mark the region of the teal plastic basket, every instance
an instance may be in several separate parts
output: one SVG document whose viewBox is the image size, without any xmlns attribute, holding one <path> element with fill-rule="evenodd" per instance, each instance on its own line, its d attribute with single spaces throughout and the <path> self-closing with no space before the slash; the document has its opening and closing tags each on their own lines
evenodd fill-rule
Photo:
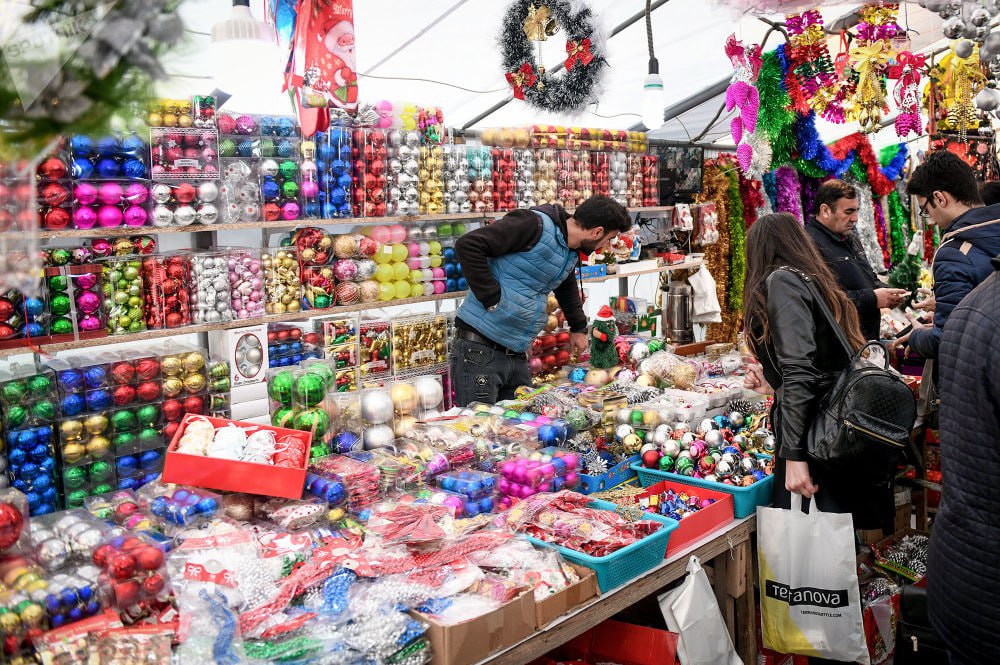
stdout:
<svg viewBox="0 0 1000 665">
<path fill-rule="evenodd" d="M 611 467 L 606 473 L 599 475 L 578 474 L 580 479 L 580 485 L 574 491 L 586 495 L 607 490 L 636 477 L 631 467 L 632 463 L 640 461 L 641 456 L 637 454 L 625 459 Z M 539 452 L 551 454 L 555 447 L 548 447 L 540 450 Z"/>
<path fill-rule="evenodd" d="M 670 480 L 689 485 L 725 492 L 733 495 L 734 503 L 734 516 L 738 519 L 754 514 L 757 506 L 766 506 L 772 503 L 774 475 L 772 475 L 747 487 L 735 486 L 668 472 L 646 468 L 640 463 L 635 463 L 630 466 L 636 472 L 643 487 L 648 487 L 663 480 Z"/>
<path fill-rule="evenodd" d="M 648 513 L 642 517 L 662 523 L 663 527 L 656 532 L 609 555 L 602 557 L 594 557 L 563 546 L 528 537 L 533 543 L 543 546 L 555 546 L 567 560 L 595 571 L 600 590 L 606 592 L 623 584 L 660 564 L 664 559 L 669 541 L 670 533 L 678 527 L 678 522 L 670 518 Z M 607 501 L 594 500 L 588 503 L 588 507 L 615 512 L 618 506 Z"/>
</svg>

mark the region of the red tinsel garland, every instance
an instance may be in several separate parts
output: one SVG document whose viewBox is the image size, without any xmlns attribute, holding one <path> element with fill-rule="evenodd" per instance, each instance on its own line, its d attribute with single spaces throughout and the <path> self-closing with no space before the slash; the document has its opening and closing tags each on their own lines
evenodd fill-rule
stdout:
<svg viewBox="0 0 1000 665">
<path fill-rule="evenodd" d="M 862 133 L 856 133 L 841 139 L 829 146 L 829 150 L 834 159 L 843 160 L 850 152 L 855 151 L 855 159 L 860 159 L 868 177 L 869 184 L 876 198 L 880 198 L 889 194 L 894 188 L 894 183 L 884 176 L 879 167 L 879 162 L 867 138 Z"/>
<path fill-rule="evenodd" d="M 740 196 L 743 206 L 745 224 L 747 231 L 758 220 L 757 209 L 764 205 L 764 198 L 761 191 L 762 185 L 761 181 L 754 179 L 747 179 L 740 172 L 739 183 Z"/>
<path fill-rule="evenodd" d="M 887 267 L 891 265 L 891 258 L 888 239 L 887 227 L 882 200 L 876 199 L 873 203 L 875 217 L 877 237 L 883 256 L 883 265 Z"/>
</svg>

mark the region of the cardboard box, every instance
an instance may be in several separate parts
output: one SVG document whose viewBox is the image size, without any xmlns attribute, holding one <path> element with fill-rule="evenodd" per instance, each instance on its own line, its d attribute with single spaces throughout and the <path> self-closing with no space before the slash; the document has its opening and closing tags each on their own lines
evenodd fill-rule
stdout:
<svg viewBox="0 0 1000 665">
<path fill-rule="evenodd" d="M 203 418 L 194 414 L 186 414 L 167 449 L 162 481 L 204 488 L 294 499 L 302 498 L 312 436 L 309 432 L 273 427 L 269 425 L 256 425 L 258 429 L 274 432 L 276 439 L 287 441 L 297 439 L 304 448 L 302 468 L 296 468 L 222 459 L 175 452 L 188 423 L 194 418 Z M 233 422 L 227 419 L 207 417 L 208 421 L 216 428 L 225 426 Z"/>
<path fill-rule="evenodd" d="M 268 399 L 267 386 L 265 382 L 250 384 L 237 387 L 233 387 L 231 391 L 231 400 L 233 404 L 244 402 L 251 402 L 264 399 Z"/>
<path fill-rule="evenodd" d="M 517 598 L 489 613 L 462 623 L 445 626 L 420 613 L 414 615 L 430 624 L 427 635 L 431 642 L 433 655 L 431 665 L 469 665 L 485 658 L 495 652 L 519 642 L 533 633 L 535 629 L 535 605 L 532 590 L 528 589 L 522 592 Z"/>
<path fill-rule="evenodd" d="M 872 552 L 879 567 L 901 576 L 913 582 L 917 582 L 924 578 L 908 568 L 887 561 L 885 554 L 887 549 L 901 540 L 908 535 L 916 535 L 929 536 L 927 532 L 916 530 L 908 526 L 888 537 L 871 546 Z"/>
<path fill-rule="evenodd" d="M 208 335 L 210 354 L 228 361 L 230 368 L 230 380 L 233 388 L 254 384 L 263 384 L 269 365 L 267 327 L 266 323 L 224 330 L 210 331 Z"/>
<path fill-rule="evenodd" d="M 586 266 L 582 266 L 576 270 L 576 277 L 579 279 L 585 279 L 603 277 L 608 275 L 607 264 L 598 264 L 600 265 Z"/>
<path fill-rule="evenodd" d="M 574 564 L 568 564 L 580 575 L 580 581 L 540 601 L 535 600 L 535 627 L 540 630 L 557 618 L 600 594 L 595 572 L 591 569 Z"/>
<path fill-rule="evenodd" d="M 638 261 L 617 264 L 617 268 L 616 273 L 619 275 L 625 275 L 640 272 L 654 270 L 659 267 L 659 262 L 655 259 L 648 260 Z"/>
<path fill-rule="evenodd" d="M 267 398 L 260 400 L 246 401 L 233 403 L 231 409 L 231 416 L 233 420 L 245 421 L 251 418 L 265 417 L 269 418 L 270 402 Z"/>
</svg>

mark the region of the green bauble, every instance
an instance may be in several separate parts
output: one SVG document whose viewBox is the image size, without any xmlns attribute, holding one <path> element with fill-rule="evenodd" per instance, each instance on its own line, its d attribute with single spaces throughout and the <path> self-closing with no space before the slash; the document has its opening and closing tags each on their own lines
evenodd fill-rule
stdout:
<svg viewBox="0 0 1000 665">
<path fill-rule="evenodd" d="M 315 425 L 314 437 L 319 438 L 325 434 L 330 424 L 329 417 L 326 412 L 318 408 L 311 408 L 300 412 L 295 418 L 294 423 L 294 428 L 303 431 L 312 431 Z"/>
<path fill-rule="evenodd" d="M 262 157 L 273 157 L 275 154 L 275 148 L 274 143 L 271 139 L 267 138 L 263 138 L 260 142 L 260 151 Z"/>
<path fill-rule="evenodd" d="M 162 440 L 162 434 L 161 430 L 155 427 L 144 427 L 139 434 L 139 439 L 140 447 L 146 450 L 150 449 L 156 445 L 160 444 Z"/>
<path fill-rule="evenodd" d="M 23 407 L 19 405 L 10 405 L 6 411 L 6 422 L 8 429 L 15 429 L 20 427 L 26 422 L 28 414 L 27 410 Z"/>
<path fill-rule="evenodd" d="M 293 389 L 296 402 L 300 405 L 308 407 L 314 406 L 320 402 L 324 398 L 326 390 L 326 383 L 323 377 L 316 373 L 308 372 L 298 377 L 295 381 Z"/>
<path fill-rule="evenodd" d="M 116 454 L 126 454 L 126 451 L 134 448 L 137 440 L 137 437 L 135 433 L 128 431 L 124 431 L 114 435 L 113 442 Z"/>
<path fill-rule="evenodd" d="M 136 429 L 138 422 L 136 414 L 130 410 L 120 410 L 112 414 L 111 419 L 112 428 L 118 432 L 130 431 Z"/>
<path fill-rule="evenodd" d="M 72 333 L 74 329 L 72 321 L 65 317 L 55 317 L 51 322 L 50 326 L 52 334 L 60 335 Z"/>
<path fill-rule="evenodd" d="M 128 327 L 128 331 L 131 333 L 141 332 L 141 331 L 145 330 L 145 323 L 141 320 L 135 320 L 137 321 L 132 321 Z"/>
<path fill-rule="evenodd" d="M 318 294 L 313 296 L 313 304 L 314 308 L 321 309 L 326 309 L 331 307 L 331 300 L 329 296 L 324 294 Z"/>
<path fill-rule="evenodd" d="M 284 179 L 290 179 L 295 177 L 298 171 L 298 165 L 295 161 L 289 160 L 283 160 L 279 166 L 279 171 Z"/>
<path fill-rule="evenodd" d="M 226 377 L 216 378 L 211 381 L 210 390 L 214 392 L 229 392 L 231 389 L 231 384 L 230 379 L 227 375 Z"/>
<path fill-rule="evenodd" d="M 336 381 L 336 374 L 334 370 L 331 366 L 324 363 L 318 363 L 311 365 L 306 369 L 307 373 L 317 375 L 321 377 L 327 389 L 328 390 L 334 386 Z"/>
<path fill-rule="evenodd" d="M 112 485 L 105 483 L 95 486 L 92 490 L 92 494 L 95 495 L 110 493 L 113 489 Z"/>
<path fill-rule="evenodd" d="M 310 450 L 310 459 L 314 459 L 328 455 L 329 451 L 326 446 L 321 444 L 317 444 L 312 446 Z"/>
<path fill-rule="evenodd" d="M 28 391 L 33 398 L 39 398 L 48 395 L 52 386 L 52 379 L 47 375 L 37 375 L 30 378 L 27 384 Z"/>
<path fill-rule="evenodd" d="M 81 507 L 88 494 L 85 490 L 78 489 L 71 492 L 66 495 L 66 504 L 68 508 L 72 508 Z"/>
<path fill-rule="evenodd" d="M 228 379 L 230 375 L 230 368 L 228 362 L 222 361 L 212 362 L 209 368 L 209 376 L 212 378 L 224 378 Z"/>
<path fill-rule="evenodd" d="M 123 274 L 124 279 L 130 282 L 136 280 L 139 276 L 139 271 L 137 267 L 131 264 L 131 261 L 128 266 L 124 269 Z"/>
<path fill-rule="evenodd" d="M 63 481 L 64 487 L 68 490 L 76 490 L 83 486 L 87 480 L 87 475 L 86 470 L 82 467 L 72 467 L 66 469 L 63 473 Z"/>
<path fill-rule="evenodd" d="M 663 344 L 661 340 L 653 339 L 648 342 L 647 346 L 651 354 L 659 351 L 663 349 Z"/>
<path fill-rule="evenodd" d="M 57 266 L 63 266 L 69 263 L 72 257 L 71 253 L 68 249 L 62 248 L 54 248 L 49 253 L 49 260 L 52 265 Z"/>
<path fill-rule="evenodd" d="M 276 427 L 289 428 L 293 427 L 295 416 L 295 410 L 290 407 L 281 407 L 272 414 L 271 419 L 272 426 Z"/>
<path fill-rule="evenodd" d="M 231 139 L 222 139 L 219 143 L 218 153 L 220 157 L 234 157 L 237 151 L 235 142 Z"/>
<path fill-rule="evenodd" d="M 60 316 L 68 314 L 70 310 L 70 299 L 65 294 L 60 294 L 52 296 L 50 303 L 50 309 L 52 314 Z"/>
<path fill-rule="evenodd" d="M 112 475 L 114 468 L 109 462 L 101 461 L 95 461 L 90 468 L 90 476 L 95 481 L 103 481 L 109 479 Z"/>
<path fill-rule="evenodd" d="M 292 392 L 293 380 L 291 371 L 287 370 L 283 370 L 276 374 L 268 380 L 268 391 L 270 398 L 286 406 L 290 404 L 292 399 Z"/>
<path fill-rule="evenodd" d="M 32 415 L 36 418 L 43 421 L 51 421 L 55 419 L 57 411 L 56 406 L 51 400 L 41 400 L 33 404 L 31 411 Z"/>
<path fill-rule="evenodd" d="M 156 423 L 159 419 L 160 413 L 159 407 L 154 404 L 148 404 L 139 408 L 136 412 L 138 424 L 143 425 L 148 425 Z"/>
<path fill-rule="evenodd" d="M 24 400 L 28 393 L 27 384 L 24 380 L 17 380 L 6 383 L 0 391 L 0 395 L 7 404 L 18 404 Z"/>
</svg>

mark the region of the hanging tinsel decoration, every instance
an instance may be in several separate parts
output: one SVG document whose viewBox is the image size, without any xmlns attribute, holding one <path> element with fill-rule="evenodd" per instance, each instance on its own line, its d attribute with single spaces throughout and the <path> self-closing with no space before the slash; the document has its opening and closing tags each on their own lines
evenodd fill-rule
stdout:
<svg viewBox="0 0 1000 665">
<path fill-rule="evenodd" d="M 791 161 L 795 148 L 795 136 L 791 129 L 796 117 L 795 111 L 790 108 L 791 102 L 783 84 L 784 70 L 779 54 L 784 52 L 785 44 L 775 50 L 764 54 L 756 85 L 759 94 L 760 104 L 757 121 L 758 132 L 767 138 L 770 144 L 772 165 L 782 165 Z"/>
<path fill-rule="evenodd" d="M 819 187 L 826 178 L 816 178 L 805 176 L 800 173 L 800 195 L 802 208 L 805 218 L 809 218 L 815 214 L 815 195 Z"/>
<path fill-rule="evenodd" d="M 803 212 L 801 206 L 800 184 L 798 174 L 794 168 L 786 165 L 779 168 L 775 173 L 776 202 L 775 207 L 775 212 L 788 212 L 803 222 Z"/>
<path fill-rule="evenodd" d="M 765 198 L 761 191 L 762 185 L 761 181 L 757 179 L 743 177 L 741 174 L 739 183 L 740 191 L 740 196 L 744 213 L 743 215 L 747 232 L 757 220 L 759 216 L 759 211 L 765 204 Z"/>
<path fill-rule="evenodd" d="M 742 314 L 743 305 L 743 293 L 746 271 L 746 260 L 745 247 L 746 225 L 744 218 L 744 212 L 739 183 L 739 173 L 733 169 L 726 174 L 729 181 L 728 192 L 729 202 L 728 217 L 729 233 L 730 237 L 729 276 L 728 282 L 730 290 L 729 305 L 731 311 Z"/>
<path fill-rule="evenodd" d="M 850 49 L 850 60 L 857 77 L 854 105 L 863 133 L 874 133 L 880 130 L 882 113 L 888 110 L 886 103 L 883 81 L 885 70 L 893 53 L 892 40 L 897 34 L 896 16 L 899 4 L 879 3 L 863 6 L 859 12 L 861 20 L 858 25 L 856 45 Z"/>
<path fill-rule="evenodd" d="M 716 281 L 717 296 L 721 309 L 722 323 L 709 324 L 706 338 L 721 341 L 734 341 L 737 323 L 731 311 L 728 300 L 729 268 L 729 251 L 730 245 L 728 224 L 719 224 L 719 242 L 704 247 L 705 263 Z M 696 203 L 715 202 L 718 218 L 727 220 L 730 202 L 728 195 L 729 182 L 725 172 L 729 169 L 736 168 L 732 161 L 720 160 L 706 162 L 703 177 L 703 191 L 696 196 Z"/>
<path fill-rule="evenodd" d="M 884 199 L 878 199 L 873 202 L 874 204 L 876 235 L 881 250 L 882 258 L 882 264 L 887 270 L 891 265 L 890 250 L 888 232 L 885 211 L 885 203 Z"/>
<path fill-rule="evenodd" d="M 597 100 L 601 81 L 607 65 L 605 54 L 606 38 L 598 29 L 592 10 L 583 0 L 516 0 L 509 5 L 504 17 L 498 41 L 505 74 L 513 89 L 514 96 L 541 110 L 552 112 L 580 112 L 587 105 Z M 557 33 L 560 28 L 565 32 L 567 57 L 563 63 L 566 72 L 557 76 L 547 70 L 537 45 Z"/>
<path fill-rule="evenodd" d="M 864 182 L 849 175 L 843 179 L 857 189 L 858 209 L 858 220 L 855 226 L 855 232 L 859 239 L 870 264 L 877 273 L 885 270 L 882 249 L 877 238 L 875 205 L 873 200 L 871 188 Z"/>
<path fill-rule="evenodd" d="M 901 69 L 898 81 L 894 89 L 894 99 L 898 107 L 899 112 L 894 123 L 895 131 L 900 138 L 905 138 L 912 132 L 919 136 L 922 132 L 922 125 L 920 115 L 920 101 L 919 86 L 921 78 L 921 72 L 925 65 L 926 56 L 905 51 L 897 55 L 897 61 Z"/>
<path fill-rule="evenodd" d="M 797 14 L 786 15 L 785 21 L 791 47 L 789 51 L 790 68 L 798 85 L 788 91 L 797 110 L 804 112 L 811 108 L 830 122 L 843 123 L 847 117 L 845 106 L 853 90 L 851 81 L 838 81 L 838 77 L 827 46 L 822 16 L 816 8 Z"/>
<path fill-rule="evenodd" d="M 975 96 L 986 86 L 986 78 L 982 71 L 977 49 L 967 58 L 960 58 L 955 54 L 952 66 L 952 97 L 945 99 L 945 105 L 948 110 L 946 122 L 948 129 L 959 132 L 961 140 L 965 140 L 967 131 L 976 129 L 979 125 L 979 115 L 974 102 Z"/>
<path fill-rule="evenodd" d="M 904 207 L 898 191 L 894 191 L 886 197 L 889 215 L 890 260 L 893 266 L 897 265 L 905 259 L 907 240 L 906 229 L 908 225 L 909 213 Z"/>
</svg>

